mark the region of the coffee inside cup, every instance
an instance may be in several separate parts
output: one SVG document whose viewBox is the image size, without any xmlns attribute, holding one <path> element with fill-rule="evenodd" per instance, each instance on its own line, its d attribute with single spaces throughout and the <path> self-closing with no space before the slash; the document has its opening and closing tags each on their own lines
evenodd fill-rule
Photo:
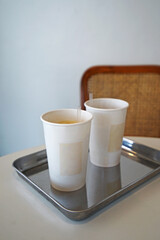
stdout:
<svg viewBox="0 0 160 240">
<path fill-rule="evenodd" d="M 60 124 L 74 124 L 79 122 L 77 121 L 63 120 L 65 121 L 60 121 L 56 123 Z"/>
</svg>

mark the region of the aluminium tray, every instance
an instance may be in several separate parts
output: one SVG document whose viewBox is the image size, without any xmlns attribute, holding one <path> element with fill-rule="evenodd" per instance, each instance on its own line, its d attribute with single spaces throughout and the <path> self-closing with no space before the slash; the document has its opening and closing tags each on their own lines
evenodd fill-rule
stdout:
<svg viewBox="0 0 160 240">
<path fill-rule="evenodd" d="M 160 151 L 148 147 L 134 142 L 125 138 L 123 140 L 121 157 L 119 166 L 108 168 L 98 167 L 92 164 L 88 158 L 87 176 L 86 185 L 79 190 L 71 192 L 63 192 L 53 189 L 50 185 L 46 152 L 46 149 L 20 158 L 14 161 L 13 166 L 16 170 L 18 174 L 22 177 L 56 207 L 67 217 L 73 220 L 82 220 L 90 216 L 110 203 L 152 177 L 160 172 Z"/>
</svg>

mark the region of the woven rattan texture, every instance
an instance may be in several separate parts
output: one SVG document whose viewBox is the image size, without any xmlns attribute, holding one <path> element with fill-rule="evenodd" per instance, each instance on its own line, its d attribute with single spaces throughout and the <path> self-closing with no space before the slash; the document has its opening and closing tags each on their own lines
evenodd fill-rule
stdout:
<svg viewBox="0 0 160 240">
<path fill-rule="evenodd" d="M 160 75 L 152 73 L 120 74 L 115 73 L 113 74 L 97 74 L 92 76 L 88 81 L 88 90 L 89 94 L 93 94 L 93 98 L 108 97 L 121 99 L 126 100 L 129 104 L 127 115 L 125 131 L 125 136 L 141 136 L 156 137 L 160 137 Z"/>
</svg>

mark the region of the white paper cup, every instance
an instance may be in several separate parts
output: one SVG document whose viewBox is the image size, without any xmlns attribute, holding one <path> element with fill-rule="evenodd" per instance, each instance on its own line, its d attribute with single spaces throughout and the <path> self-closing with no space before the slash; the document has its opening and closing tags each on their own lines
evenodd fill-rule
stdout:
<svg viewBox="0 0 160 240">
<path fill-rule="evenodd" d="M 94 164 L 98 166 L 105 167 L 112 167 L 118 165 L 120 161 L 121 148 L 124 131 L 126 115 L 129 104 L 125 101 L 119 99 L 107 98 L 99 98 L 86 101 L 84 105 L 85 105 L 87 111 L 91 113 L 93 117 L 91 128 L 90 145 L 89 147 L 90 151 L 90 161 Z"/>
<path fill-rule="evenodd" d="M 90 130 L 92 115 L 86 111 L 74 109 L 63 109 L 61 110 L 56 110 L 43 114 L 41 117 L 43 124 L 45 141 L 48 161 L 50 180 L 52 187 L 59 190 L 64 191 L 72 191 L 77 190 L 84 186 L 86 181 L 86 171 L 88 156 L 88 150 L 89 142 Z M 77 122 L 68 124 L 68 121 Z"/>
</svg>

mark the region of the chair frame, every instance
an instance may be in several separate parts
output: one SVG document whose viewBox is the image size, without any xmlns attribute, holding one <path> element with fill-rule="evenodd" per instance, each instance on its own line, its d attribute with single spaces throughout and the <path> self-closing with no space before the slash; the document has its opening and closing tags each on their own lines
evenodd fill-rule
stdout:
<svg viewBox="0 0 160 240">
<path fill-rule="evenodd" d="M 85 109 L 84 104 L 84 102 L 88 100 L 89 98 L 89 96 L 87 88 L 87 83 L 90 77 L 96 74 L 103 73 L 156 73 L 160 74 L 160 66 L 158 65 L 143 65 L 125 66 L 109 66 L 102 65 L 98 66 L 94 66 L 87 69 L 84 73 L 81 79 L 81 109 Z"/>
</svg>

